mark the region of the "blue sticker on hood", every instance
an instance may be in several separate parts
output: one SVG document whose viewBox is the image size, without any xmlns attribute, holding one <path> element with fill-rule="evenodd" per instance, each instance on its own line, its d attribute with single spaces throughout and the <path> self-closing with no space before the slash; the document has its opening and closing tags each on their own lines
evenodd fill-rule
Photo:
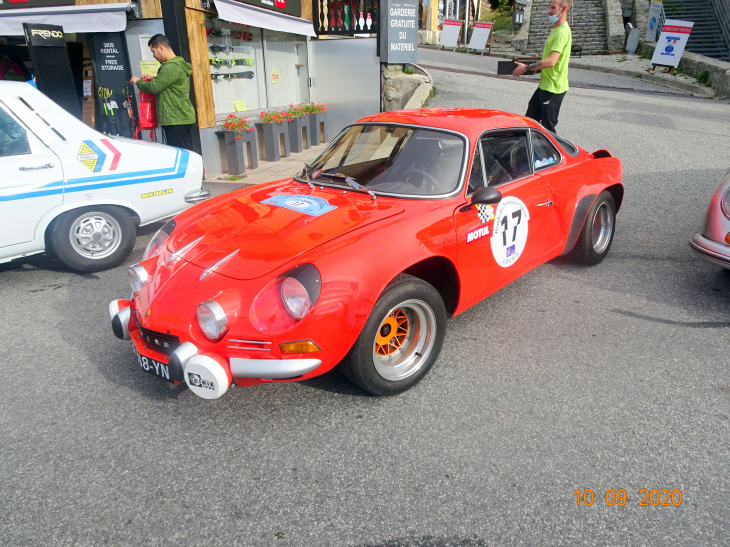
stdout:
<svg viewBox="0 0 730 547">
<path fill-rule="evenodd" d="M 262 203 L 285 208 L 305 214 L 317 217 L 338 207 L 330 205 L 325 199 L 317 197 L 305 195 L 280 195 L 262 200 Z"/>
</svg>

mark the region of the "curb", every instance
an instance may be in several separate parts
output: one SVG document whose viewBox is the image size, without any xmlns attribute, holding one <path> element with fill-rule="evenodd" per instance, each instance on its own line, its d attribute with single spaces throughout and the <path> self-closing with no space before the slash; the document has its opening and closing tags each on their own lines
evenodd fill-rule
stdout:
<svg viewBox="0 0 730 547">
<path fill-rule="evenodd" d="M 639 71 L 609 67 L 592 65 L 580 62 L 575 62 L 571 61 L 568 67 L 579 69 L 596 71 L 632 77 L 634 77 L 671 88 L 689 92 L 697 96 L 705 98 L 714 98 L 716 95 L 714 89 L 696 84 L 692 84 L 685 82 L 672 80 L 659 76 Z"/>
</svg>

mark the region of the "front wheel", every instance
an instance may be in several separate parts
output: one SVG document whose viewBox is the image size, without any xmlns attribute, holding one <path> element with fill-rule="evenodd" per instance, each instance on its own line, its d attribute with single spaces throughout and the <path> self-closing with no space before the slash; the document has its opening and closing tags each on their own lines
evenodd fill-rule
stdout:
<svg viewBox="0 0 730 547">
<path fill-rule="evenodd" d="M 97 206 L 72 210 L 56 218 L 49 227 L 47 235 L 47 245 L 52 254 L 71 269 L 81 272 L 94 272 L 108 269 L 118 266 L 127 258 L 133 249 L 136 237 L 136 228 L 133 220 L 126 210 L 113 206 Z"/>
<path fill-rule="evenodd" d="M 616 211 L 614 199 L 610 192 L 604 190 L 597 198 L 590 209 L 575 247 L 574 256 L 580 262 L 587 265 L 594 265 L 600 263 L 608 253 L 614 236 L 616 220 Z"/>
<path fill-rule="evenodd" d="M 441 296 L 431 285 L 410 275 L 401 274 L 386 287 L 374 307 L 361 333 L 349 353 L 341 364 L 342 373 L 365 391 L 374 395 L 395 395 L 413 387 L 426 375 L 438 357 L 444 340 L 447 316 Z"/>
</svg>

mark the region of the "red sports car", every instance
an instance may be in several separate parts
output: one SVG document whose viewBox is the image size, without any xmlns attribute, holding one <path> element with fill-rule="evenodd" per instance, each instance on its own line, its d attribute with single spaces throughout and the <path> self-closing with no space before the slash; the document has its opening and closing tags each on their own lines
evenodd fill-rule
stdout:
<svg viewBox="0 0 730 547">
<path fill-rule="evenodd" d="M 591 153 L 552 133 L 528 118 L 498 111 L 461 109 L 426 109 L 386 113 L 367 117 L 343 130 L 320 157 L 295 177 L 235 191 L 197 205 L 165 224 L 152 239 L 140 263 L 129 268 L 133 299 L 110 303 L 113 332 L 121 339 L 131 339 L 142 369 L 171 382 L 185 382 L 196 395 L 211 399 L 221 397 L 231 385 L 248 386 L 266 382 L 302 380 L 323 374 L 339 364 L 343 374 L 371 395 L 393 395 L 410 388 L 426 375 L 440 354 L 448 317 L 457 315 L 535 267 L 568 252 L 587 265 L 600 263 L 610 248 L 623 195 L 621 162 L 604 149 Z"/>
</svg>

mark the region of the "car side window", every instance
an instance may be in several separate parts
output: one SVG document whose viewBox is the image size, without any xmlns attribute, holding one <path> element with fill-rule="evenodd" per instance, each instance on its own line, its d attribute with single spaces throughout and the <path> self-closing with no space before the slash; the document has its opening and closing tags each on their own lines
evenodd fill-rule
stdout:
<svg viewBox="0 0 730 547">
<path fill-rule="evenodd" d="M 533 131 L 532 134 L 533 160 L 535 170 L 543 169 L 560 163 L 560 154 L 550 141 L 538 131 Z"/>
<path fill-rule="evenodd" d="M 478 142 L 475 147 L 475 151 L 471 169 L 469 178 L 467 195 L 471 194 L 481 187 L 485 186 L 484 172 L 482 166 L 481 155 L 480 151 L 481 147 Z"/>
<path fill-rule="evenodd" d="M 482 148 L 484 156 L 484 168 L 488 186 L 494 186 L 530 175 L 531 171 L 528 152 L 527 136 L 526 132 L 515 132 L 481 138 Z"/>
<path fill-rule="evenodd" d="M 0 156 L 11 156 L 31 153 L 30 144 L 26 132 L 4 109 L 0 108 Z"/>
</svg>

